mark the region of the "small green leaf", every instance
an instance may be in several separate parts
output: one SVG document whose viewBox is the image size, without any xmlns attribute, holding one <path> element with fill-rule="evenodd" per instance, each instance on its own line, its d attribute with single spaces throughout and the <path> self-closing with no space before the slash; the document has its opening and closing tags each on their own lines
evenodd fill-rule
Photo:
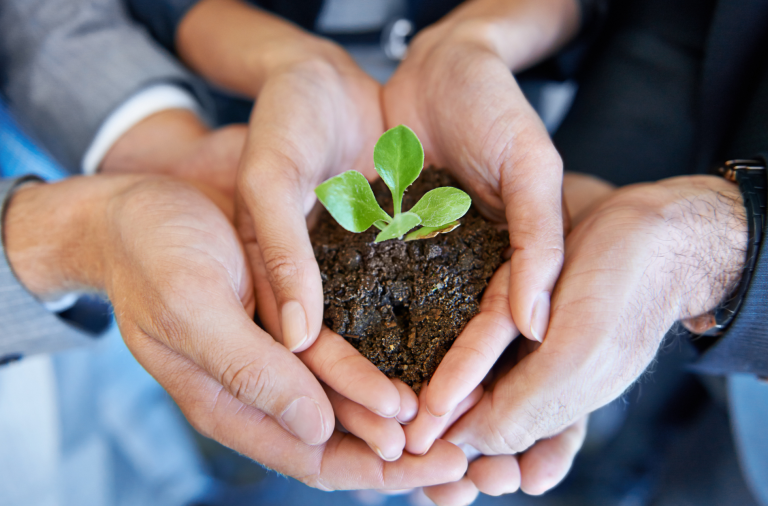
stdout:
<svg viewBox="0 0 768 506">
<path fill-rule="evenodd" d="M 432 238 L 440 234 L 448 233 L 454 230 L 460 226 L 458 220 L 438 227 L 423 227 L 408 234 L 404 240 L 409 241 Z"/>
<path fill-rule="evenodd" d="M 471 205 L 471 200 L 470 196 L 461 190 L 451 187 L 442 187 L 430 191 L 424 195 L 415 206 L 408 211 L 418 215 L 422 219 L 422 224 L 426 227 L 439 227 L 443 225 L 454 221 L 465 215 Z"/>
<path fill-rule="evenodd" d="M 324 182 L 315 189 L 315 193 L 321 202 L 341 226 L 351 232 L 362 232 L 378 221 L 392 222 L 392 218 L 378 205 L 369 183 L 361 173 L 356 171 L 347 171 Z"/>
<path fill-rule="evenodd" d="M 395 214 L 399 214 L 401 210 L 402 195 L 408 187 L 414 182 L 421 172 L 424 162 L 424 153 L 421 143 L 413 131 L 405 125 L 400 125 L 385 132 L 379 139 L 374 150 L 374 162 L 376 170 L 390 189 L 393 195 L 394 209 Z"/>
<path fill-rule="evenodd" d="M 376 243 L 391 239 L 399 238 L 416 226 L 420 224 L 421 220 L 418 215 L 408 212 L 396 215 L 392 222 L 383 230 L 378 234 L 375 240 Z"/>
</svg>

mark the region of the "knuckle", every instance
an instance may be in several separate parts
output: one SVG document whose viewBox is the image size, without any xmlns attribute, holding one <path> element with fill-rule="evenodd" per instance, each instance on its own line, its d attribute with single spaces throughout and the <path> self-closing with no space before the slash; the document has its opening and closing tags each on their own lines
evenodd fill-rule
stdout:
<svg viewBox="0 0 768 506">
<path fill-rule="evenodd" d="M 534 444 L 536 439 L 529 431 L 517 424 L 510 424 L 502 428 L 497 425 L 494 429 L 494 446 L 499 454 L 514 454 L 522 452 Z"/>
<path fill-rule="evenodd" d="M 245 404 L 260 407 L 266 400 L 270 399 L 275 387 L 275 380 L 267 364 L 262 361 L 254 361 L 241 365 L 228 367 L 222 375 L 221 382 L 229 391 L 234 397 Z"/>
<path fill-rule="evenodd" d="M 286 287 L 293 281 L 300 272 L 300 262 L 296 261 L 287 251 L 281 249 L 271 248 L 264 248 L 262 251 L 264 255 L 265 266 L 272 282 L 280 287 Z"/>
<path fill-rule="evenodd" d="M 187 306 L 181 302 L 164 298 L 167 300 L 160 300 L 158 305 L 154 310 L 149 309 L 152 315 L 150 326 L 154 327 L 154 331 L 147 332 L 174 349 L 189 352 L 193 351 L 194 340 L 187 323 L 188 319 L 190 313 Z"/>
<path fill-rule="evenodd" d="M 190 402 L 181 403 L 176 399 L 184 414 L 192 427 L 203 436 L 220 442 L 225 445 L 231 436 L 221 424 L 221 418 L 216 415 L 220 409 L 224 409 L 230 398 L 229 394 L 223 386 L 219 386 L 211 395 L 210 399 L 203 402 Z"/>
<path fill-rule="evenodd" d="M 299 481 L 310 487 L 324 491 L 329 492 L 335 491 L 337 489 L 328 483 L 321 477 L 321 473 L 319 472 L 299 478 Z"/>
<path fill-rule="evenodd" d="M 524 451 L 535 443 L 540 433 L 539 418 L 536 414 L 527 409 L 522 412 L 504 406 L 504 401 L 495 392 L 492 398 L 495 406 L 487 423 L 489 424 L 490 446 L 499 454 L 516 454 Z M 542 410 L 536 410 L 537 414 Z"/>
</svg>

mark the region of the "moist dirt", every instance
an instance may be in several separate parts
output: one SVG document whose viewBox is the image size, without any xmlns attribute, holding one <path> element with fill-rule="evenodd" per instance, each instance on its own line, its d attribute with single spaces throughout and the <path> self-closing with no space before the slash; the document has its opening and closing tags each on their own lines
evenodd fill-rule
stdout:
<svg viewBox="0 0 768 506">
<path fill-rule="evenodd" d="M 479 312 L 479 302 L 492 275 L 503 261 L 502 254 L 508 243 L 507 232 L 499 231 L 472 206 L 454 231 L 429 239 L 411 241 L 391 240 L 376 244 L 374 240 L 378 230 L 374 227 L 363 233 L 356 234 L 343 230 L 324 208 L 311 236 L 323 283 L 325 325 L 341 335 L 389 377 L 400 379 L 418 391 L 422 382 L 430 379 L 443 357 L 470 319 Z M 430 168 L 425 170 L 404 195 L 403 209 L 408 211 L 428 190 L 438 187 L 459 185 L 446 171 Z M 393 205 L 390 191 L 380 179 L 371 184 L 379 204 L 391 214 Z"/>
</svg>

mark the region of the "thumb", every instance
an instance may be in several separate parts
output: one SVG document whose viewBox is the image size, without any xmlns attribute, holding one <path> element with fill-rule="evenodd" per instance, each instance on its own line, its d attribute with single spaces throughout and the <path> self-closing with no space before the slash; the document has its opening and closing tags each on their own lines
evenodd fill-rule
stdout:
<svg viewBox="0 0 768 506">
<path fill-rule="evenodd" d="M 287 176 L 292 169 L 279 166 L 263 157 L 251 162 L 260 165 L 257 182 L 252 176 L 252 172 L 243 171 L 238 185 L 239 190 L 237 226 L 253 266 L 263 261 L 263 269 L 254 269 L 254 273 L 265 272 L 272 289 L 279 313 L 280 333 L 274 336 L 291 351 L 298 352 L 305 350 L 316 340 L 322 326 L 323 306 L 322 281 L 309 237 L 304 211 L 306 203 L 298 177 Z M 314 201 L 314 193 L 308 196 Z"/>
<path fill-rule="evenodd" d="M 332 407 L 320 384 L 296 356 L 274 340 L 254 323 L 243 308 L 236 294 L 209 294 L 206 298 L 208 303 L 191 306 L 190 301 L 183 301 L 183 307 L 170 307 L 166 304 L 162 309 L 163 318 L 153 318 L 151 324 L 154 328 L 143 329 L 131 321 L 122 321 L 121 313 L 116 313 L 128 346 L 141 346 L 141 339 L 152 337 L 193 361 L 219 382 L 230 394 L 244 404 L 255 407 L 273 418 L 284 428 L 306 444 L 315 445 L 325 442 L 332 434 L 334 421 Z M 184 286 L 188 290 L 197 290 L 193 282 Z M 139 336 L 129 343 L 130 335 Z M 172 315 L 187 315 L 177 319 Z"/>
<path fill-rule="evenodd" d="M 542 125 L 541 128 L 533 127 L 520 136 L 519 143 L 526 148 L 517 150 L 523 154 L 508 160 L 502 165 L 502 193 L 512 249 L 509 286 L 510 304 L 513 320 L 520 332 L 528 338 L 542 342 L 547 332 L 550 313 L 550 301 L 552 292 L 563 265 L 564 252 L 562 196 L 562 162 Z"/>
</svg>

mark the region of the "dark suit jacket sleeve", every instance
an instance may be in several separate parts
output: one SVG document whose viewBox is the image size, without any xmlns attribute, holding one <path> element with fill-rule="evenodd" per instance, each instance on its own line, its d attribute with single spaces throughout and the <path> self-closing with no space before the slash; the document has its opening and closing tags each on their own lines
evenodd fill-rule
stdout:
<svg viewBox="0 0 768 506">
<path fill-rule="evenodd" d="M 124 0 L 126 6 L 132 17 L 146 27 L 154 38 L 170 52 L 175 53 L 175 36 L 178 25 L 186 14 L 199 0 Z"/>
<path fill-rule="evenodd" d="M 0 7 L 0 89 L 8 99 L 9 106 L 59 162 L 71 173 L 79 172 L 83 156 L 99 128 L 112 112 L 134 94 L 152 84 L 171 83 L 187 87 L 205 103 L 207 93 L 202 85 L 138 24 L 132 21 L 119 0 L 94 0 L 82 1 L 60 0 L 3 0 Z"/>
<path fill-rule="evenodd" d="M 79 330 L 50 312 L 30 293 L 19 283 L 8 262 L 2 242 L 0 240 L 0 365 L 10 360 L 37 353 L 48 353 L 92 343 L 92 335 Z M 14 189 L 30 178 L 17 179 L 0 179 L 0 237 L 2 237 L 2 225 L 7 203 Z"/>
</svg>

